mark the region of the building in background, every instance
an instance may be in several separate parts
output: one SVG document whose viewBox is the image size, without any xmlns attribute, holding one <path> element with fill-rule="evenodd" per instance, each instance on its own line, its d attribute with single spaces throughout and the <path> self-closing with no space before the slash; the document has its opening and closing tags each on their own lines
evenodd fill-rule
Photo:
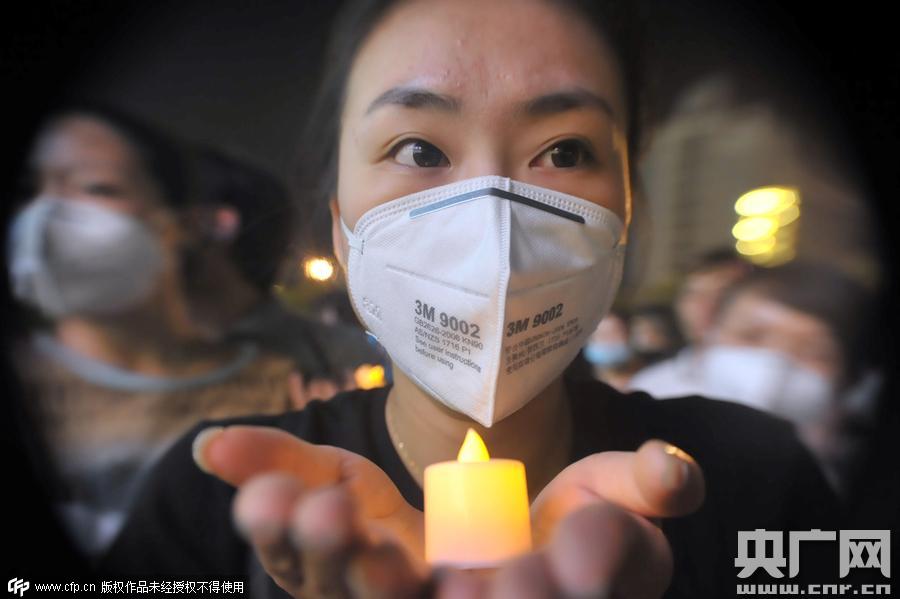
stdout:
<svg viewBox="0 0 900 599">
<path fill-rule="evenodd" d="M 748 102 L 739 97 L 729 76 L 721 74 L 704 78 L 684 90 L 667 120 L 656 128 L 641 165 L 643 184 L 643 205 L 637 213 L 633 265 L 636 301 L 665 300 L 685 267 L 706 251 L 737 244 L 733 230 L 739 219 L 734 203 L 749 191 L 775 185 L 797 191 L 799 216 L 782 229 L 775 258 L 755 260 L 763 265 L 774 264 L 799 256 L 833 263 L 873 285 L 877 272 L 867 204 L 849 168 L 832 157 L 840 152 L 825 146 L 824 138 L 787 119 L 762 99 Z"/>
</svg>

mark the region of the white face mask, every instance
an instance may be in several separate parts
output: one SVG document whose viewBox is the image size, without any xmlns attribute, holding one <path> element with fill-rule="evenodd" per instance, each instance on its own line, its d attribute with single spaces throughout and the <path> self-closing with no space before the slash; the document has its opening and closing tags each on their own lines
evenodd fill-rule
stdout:
<svg viewBox="0 0 900 599">
<path fill-rule="evenodd" d="M 704 395 L 708 397 L 731 400 L 762 410 L 770 412 L 799 424 L 811 422 L 824 414 L 834 397 L 834 389 L 827 379 L 818 373 L 795 363 L 791 358 L 778 352 L 762 348 L 715 345 L 704 350 L 699 362 L 699 374 Z"/>
<path fill-rule="evenodd" d="M 10 228 L 9 266 L 14 294 L 20 299 L 38 308 L 49 317 L 60 317 L 73 314 L 98 315 L 118 313 L 134 306 L 148 297 L 158 282 L 164 263 L 163 251 L 156 236 L 136 218 L 89 202 L 41 197 L 18 214 Z"/>
<path fill-rule="evenodd" d="M 416 193 L 375 207 L 361 217 L 352 233 L 341 221 L 350 248 L 347 263 L 349 293 L 358 315 L 400 368 L 426 392 L 448 406 L 488 427 L 521 408 L 565 369 L 610 307 L 620 283 L 624 247 L 618 244 L 624 225 L 615 213 L 587 200 L 497 176 L 470 179 Z"/>
</svg>

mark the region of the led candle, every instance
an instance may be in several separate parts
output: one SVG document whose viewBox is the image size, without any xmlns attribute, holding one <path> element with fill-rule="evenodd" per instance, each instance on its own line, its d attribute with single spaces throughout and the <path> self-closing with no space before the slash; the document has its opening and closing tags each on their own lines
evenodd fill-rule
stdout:
<svg viewBox="0 0 900 599">
<path fill-rule="evenodd" d="M 427 467 L 424 474 L 426 560 L 433 565 L 445 565 L 461 568 L 483 568 L 495 566 L 497 562 L 531 550 L 530 514 L 524 463 L 509 459 L 490 459 L 482 438 L 470 428 L 455 461 L 440 462 Z"/>
</svg>

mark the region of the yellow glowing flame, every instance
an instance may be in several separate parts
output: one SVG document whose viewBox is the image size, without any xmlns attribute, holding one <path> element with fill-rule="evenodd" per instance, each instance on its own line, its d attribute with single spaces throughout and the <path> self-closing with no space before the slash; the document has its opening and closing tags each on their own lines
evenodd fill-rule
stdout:
<svg viewBox="0 0 900 599">
<path fill-rule="evenodd" d="M 331 278 L 334 273 L 334 268 L 330 260 L 323 258 L 309 258 L 304 263 L 304 270 L 307 277 L 317 281 L 325 281 Z"/>
<path fill-rule="evenodd" d="M 490 459 L 488 451 L 482 439 L 475 430 L 469 428 L 463 443 L 458 454 L 457 460 L 461 462 L 485 462 Z"/>
<path fill-rule="evenodd" d="M 371 389 L 385 387 L 385 371 L 383 366 L 379 365 L 362 364 L 354 371 L 354 379 L 358 388 L 363 389 Z"/>
<path fill-rule="evenodd" d="M 797 189 L 782 187 L 764 187 L 749 191 L 740 197 L 735 204 L 735 211 L 742 216 L 757 216 L 777 213 L 797 204 L 799 199 Z"/>
</svg>

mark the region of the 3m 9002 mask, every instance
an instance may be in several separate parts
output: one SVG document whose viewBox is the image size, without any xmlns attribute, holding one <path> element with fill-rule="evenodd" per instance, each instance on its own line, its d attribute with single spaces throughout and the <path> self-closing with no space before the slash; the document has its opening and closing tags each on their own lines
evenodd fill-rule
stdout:
<svg viewBox="0 0 900 599">
<path fill-rule="evenodd" d="M 352 232 L 341 222 L 350 247 L 347 262 L 349 294 L 359 317 L 387 350 L 395 364 L 425 391 L 451 408 L 488 427 L 521 408 L 565 369 L 610 307 L 620 282 L 624 247 L 618 244 L 624 223 L 613 212 L 587 200 L 497 176 L 470 179 L 416 193 L 382 204 L 363 214 Z"/>
</svg>

